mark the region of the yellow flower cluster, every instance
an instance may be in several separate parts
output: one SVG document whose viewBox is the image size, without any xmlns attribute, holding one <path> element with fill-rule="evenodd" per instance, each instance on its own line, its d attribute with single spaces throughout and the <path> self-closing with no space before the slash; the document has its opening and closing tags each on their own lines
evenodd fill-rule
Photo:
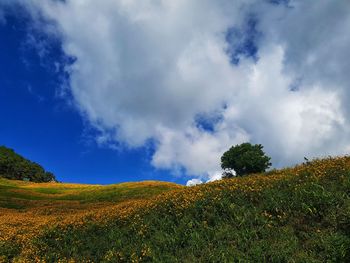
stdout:
<svg viewBox="0 0 350 263">
<path fill-rule="evenodd" d="M 317 178 L 339 172 L 350 171 L 350 157 L 339 157 L 314 161 L 294 167 L 271 172 L 263 176 L 258 174 L 240 178 L 227 179 L 193 187 L 183 188 L 183 187 L 160 194 L 148 199 L 134 200 L 129 200 L 118 203 L 108 202 L 102 202 L 84 203 L 72 200 L 46 199 L 22 201 L 27 205 L 25 209 L 19 210 L 4 208 L 0 208 L 0 242 L 12 242 L 22 247 L 21 258 L 27 258 L 28 254 L 33 258 L 36 252 L 29 241 L 34 237 L 41 234 L 44 229 L 54 226 L 61 227 L 63 232 L 67 227 L 84 227 L 87 221 L 92 220 L 101 224 L 106 224 L 112 220 L 125 220 L 133 218 L 136 223 L 141 222 L 142 215 L 151 209 L 165 208 L 170 212 L 180 216 L 185 209 L 204 197 L 208 197 L 215 201 L 220 201 L 223 192 L 240 191 L 244 193 L 253 192 L 258 192 L 265 188 L 273 186 L 275 182 L 289 177 L 310 176 Z M 84 190 L 94 190 L 99 186 L 87 186 L 62 184 L 63 192 L 58 195 L 70 194 Z M 53 184 L 33 184 L 23 183 L 23 188 L 48 188 Z M 144 236 L 147 232 L 148 225 L 138 223 L 137 227 L 139 236 Z M 142 255 L 146 256 L 150 254 L 150 249 L 146 247 L 142 251 Z M 119 252 L 110 251 L 106 256 L 106 260 Z M 145 186 L 154 186 L 160 182 L 144 182 Z M 124 187 L 135 187 L 134 184 L 124 184 Z M 272 216 L 265 211 L 264 215 L 267 219 Z M 43 193 L 38 193 L 42 197 L 51 195 Z M 62 186 L 54 184 L 56 188 Z M 123 256 L 118 254 L 119 259 Z M 63 262 L 70 262 L 68 259 Z M 36 262 L 40 262 L 39 257 Z M 281 218 L 285 215 L 281 214 Z"/>
</svg>

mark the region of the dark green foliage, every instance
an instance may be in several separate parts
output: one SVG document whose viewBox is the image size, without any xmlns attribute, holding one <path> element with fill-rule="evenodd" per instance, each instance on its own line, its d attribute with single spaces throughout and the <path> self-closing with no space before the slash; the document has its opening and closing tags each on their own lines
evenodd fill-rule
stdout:
<svg viewBox="0 0 350 263">
<path fill-rule="evenodd" d="M 12 262 L 12 259 L 17 255 L 20 253 L 20 247 L 18 246 L 13 246 L 13 243 L 10 242 L 13 240 L 10 240 L 7 242 L 0 241 L 0 262 Z"/>
<path fill-rule="evenodd" d="M 19 180 L 26 180 L 36 182 L 44 182 L 55 181 L 55 176 L 51 173 L 45 171 L 43 167 L 36 163 L 26 159 L 15 152 L 15 151 L 4 146 L 0 146 L 0 176 L 8 179 Z"/>
<path fill-rule="evenodd" d="M 241 176 L 249 174 L 263 172 L 271 166 L 270 157 L 266 156 L 262 149 L 264 148 L 261 144 L 257 144 L 253 145 L 249 143 L 244 143 L 239 145 L 233 146 L 226 152 L 225 152 L 221 158 L 221 167 L 224 169 L 231 169 L 235 170 L 237 176 Z M 224 177 L 232 177 L 232 173 L 228 172 L 224 172 Z"/>
</svg>

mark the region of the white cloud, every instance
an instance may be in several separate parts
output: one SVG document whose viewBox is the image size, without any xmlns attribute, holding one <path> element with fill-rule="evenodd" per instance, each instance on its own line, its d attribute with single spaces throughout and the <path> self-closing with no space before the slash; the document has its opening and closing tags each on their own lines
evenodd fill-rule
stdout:
<svg viewBox="0 0 350 263">
<path fill-rule="evenodd" d="M 71 80 L 70 87 L 76 105 L 90 123 L 101 131 L 99 143 L 118 142 L 130 147 L 144 146 L 150 139 L 155 142 L 156 147 L 152 162 L 155 167 L 171 169 L 185 168 L 187 175 L 197 175 L 204 180 L 209 179 L 214 172 L 220 169 L 220 155 L 232 145 L 246 141 L 262 143 L 276 167 L 301 161 L 303 157 L 344 153 L 349 147 L 349 100 L 350 66 L 348 58 L 350 54 L 350 2 L 341 0 L 336 1 L 322 0 L 316 5 L 308 1 L 290 0 L 290 7 L 270 4 L 266 1 L 196 0 L 159 1 L 113 0 L 96 1 L 88 0 L 46 1 L 34 0 L 29 2 L 17 0 L 31 8 L 32 12 L 37 15 L 39 10 L 47 18 L 56 23 L 56 33 L 51 25 L 49 30 L 61 36 L 64 51 L 78 60 L 69 68 Z M 231 27 L 243 27 L 248 14 L 257 20 L 256 28 L 261 33 L 256 43 L 258 61 L 241 56 L 239 65 L 232 65 L 226 52 L 228 45 L 224 34 Z M 210 132 L 196 125 L 198 115 L 219 115 Z M 232 42 L 242 43 L 238 36 Z"/>
<path fill-rule="evenodd" d="M 217 172 L 209 173 L 209 180 L 208 178 L 207 182 L 212 182 L 217 180 L 221 180 L 222 178 L 222 171 L 215 171 Z"/>
<path fill-rule="evenodd" d="M 186 186 L 190 186 L 188 187 L 197 185 L 199 184 L 202 184 L 203 182 L 199 179 L 192 179 L 188 181 L 187 180 Z"/>
<path fill-rule="evenodd" d="M 213 182 L 219 180 L 221 180 L 223 177 L 223 171 L 221 170 L 217 170 L 219 171 L 208 172 L 205 177 L 208 179 L 204 182 L 206 183 Z M 204 183 L 201 178 L 194 178 L 187 181 L 186 186 L 191 186 Z M 234 170 L 230 170 L 231 173 L 235 175 L 235 171 Z"/>
<path fill-rule="evenodd" d="M 188 174 L 195 175 L 203 175 L 207 176 L 208 172 L 219 169 L 220 165 L 219 161 L 222 154 L 230 144 L 237 144 L 248 140 L 249 137 L 244 132 L 235 127 L 223 127 L 222 123 L 219 123 L 213 133 L 203 131 L 195 127 L 190 127 L 184 131 L 162 130 L 157 137 L 159 142 L 156 153 L 154 154 L 152 162 L 154 166 L 164 168 L 175 168 L 180 164 L 186 168 Z"/>
</svg>

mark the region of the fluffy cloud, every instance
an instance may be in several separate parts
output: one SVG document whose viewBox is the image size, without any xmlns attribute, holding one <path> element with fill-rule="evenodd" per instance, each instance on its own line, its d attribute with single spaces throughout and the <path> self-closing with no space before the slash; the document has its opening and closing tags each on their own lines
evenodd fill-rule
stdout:
<svg viewBox="0 0 350 263">
<path fill-rule="evenodd" d="M 186 186 L 193 186 L 204 183 L 199 179 L 192 179 L 187 181 Z"/>
<path fill-rule="evenodd" d="M 178 170 L 185 169 L 186 174 L 198 176 L 204 180 L 216 178 L 221 154 L 232 145 L 246 141 L 262 143 L 276 167 L 297 162 L 306 157 L 343 153 L 349 149 L 349 100 L 350 42 L 350 2 L 322 0 L 316 5 L 308 1 L 284 1 L 277 5 L 276 1 L 188 0 L 164 1 L 108 0 L 98 1 L 87 0 L 45 1 L 17 1 L 27 6 L 36 17 L 40 14 L 53 23 L 49 30 L 60 36 L 65 53 L 76 58 L 75 63 L 66 66 L 70 76 L 70 89 L 76 105 L 84 117 L 101 132 L 100 142 L 121 143 L 128 147 L 142 147 L 152 140 L 156 146 L 151 162 L 155 167 Z M 202 121 L 210 123 L 210 128 L 201 125 Z M 228 38 L 229 31 L 240 32 Z M 251 56 L 253 44 L 258 53 Z M 255 30 L 248 30 L 247 25 L 253 26 Z M 232 55 L 237 63 L 233 64 Z"/>
</svg>

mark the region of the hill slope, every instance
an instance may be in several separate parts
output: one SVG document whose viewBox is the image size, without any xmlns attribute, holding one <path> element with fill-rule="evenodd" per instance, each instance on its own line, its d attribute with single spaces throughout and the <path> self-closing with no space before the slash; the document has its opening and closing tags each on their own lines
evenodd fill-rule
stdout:
<svg viewBox="0 0 350 263">
<path fill-rule="evenodd" d="M 95 210 L 78 217 L 79 211 L 71 211 L 72 218 L 59 221 L 33 232 L 1 239 L 0 248 L 4 260 L 18 259 L 56 261 L 60 260 L 66 262 L 73 260 L 80 262 L 88 260 L 95 262 L 136 262 L 145 261 L 168 262 L 231 262 L 235 261 L 272 262 L 350 262 L 350 157 L 316 160 L 307 164 L 259 175 L 224 180 L 189 188 L 180 188 L 146 199 L 123 201 L 115 205 L 99 206 L 95 203 Z M 13 213 L 15 209 L 7 209 Z"/>
<path fill-rule="evenodd" d="M 0 262 L 7 262 L 12 260 L 14 256 L 21 252 L 26 252 L 32 239 L 54 224 L 62 226 L 71 224 L 82 225 L 85 218 L 95 218 L 98 223 L 113 218 L 115 213 L 124 207 L 131 207 L 140 200 L 145 201 L 155 196 L 165 192 L 177 189 L 182 189 L 183 186 L 171 183 L 154 181 L 148 181 L 132 183 L 124 183 L 106 186 L 96 185 L 70 184 L 56 183 L 35 183 L 4 179 L 0 177 Z"/>
</svg>

